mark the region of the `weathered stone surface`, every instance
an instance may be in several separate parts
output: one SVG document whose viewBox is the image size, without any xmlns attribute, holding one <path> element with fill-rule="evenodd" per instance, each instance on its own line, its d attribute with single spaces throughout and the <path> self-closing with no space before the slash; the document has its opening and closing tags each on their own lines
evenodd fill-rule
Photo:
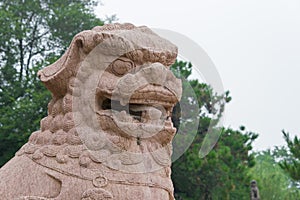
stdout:
<svg viewBox="0 0 300 200">
<path fill-rule="evenodd" d="M 40 79 L 52 93 L 53 97 L 48 106 L 48 116 L 41 120 L 41 129 L 31 134 L 28 142 L 17 152 L 15 157 L 0 169 L 0 199 L 38 200 L 47 199 L 60 200 L 117 199 L 124 200 L 128 199 L 170 200 L 174 199 L 172 182 L 170 176 L 170 172 L 172 147 L 171 142 L 176 130 L 173 126 L 170 116 L 173 107 L 179 100 L 181 96 L 181 83 L 168 68 L 175 60 L 177 56 L 177 48 L 168 41 L 158 36 L 146 27 L 136 27 L 131 24 L 111 24 L 81 32 L 75 36 L 68 50 L 58 61 L 42 70 L 38 74 Z"/>
</svg>

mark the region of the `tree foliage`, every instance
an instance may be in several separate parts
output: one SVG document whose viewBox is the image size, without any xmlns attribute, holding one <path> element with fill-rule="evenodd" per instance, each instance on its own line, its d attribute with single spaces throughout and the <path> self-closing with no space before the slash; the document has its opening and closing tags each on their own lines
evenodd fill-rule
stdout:
<svg viewBox="0 0 300 200">
<path fill-rule="evenodd" d="M 215 126 L 222 115 L 226 103 L 230 102 L 231 98 L 228 91 L 221 95 L 213 93 L 213 89 L 206 84 L 200 83 L 196 80 L 189 80 L 188 82 L 192 87 L 197 97 L 187 96 L 183 96 L 181 103 L 190 103 L 196 101 L 199 103 L 199 110 L 197 110 L 199 118 L 194 119 L 193 123 L 199 122 L 197 133 L 191 145 L 183 155 L 178 160 L 173 163 L 172 170 L 172 177 L 175 189 L 176 199 L 199 200 L 203 199 L 207 200 L 212 199 L 249 199 L 249 185 L 251 178 L 248 174 L 249 170 L 254 164 L 254 157 L 250 152 L 252 149 L 252 142 L 259 136 L 255 133 L 247 131 L 242 127 L 238 130 L 229 129 L 221 127 L 216 127 L 209 130 L 209 126 Z M 199 151 L 204 140 L 204 137 L 214 132 L 221 132 L 222 134 L 219 140 L 209 154 L 201 160 L 199 157 Z M 179 61 L 172 66 L 172 69 L 176 75 L 180 75 L 187 79 L 190 75 L 192 66 L 188 63 Z M 174 124 L 178 127 L 184 125 L 184 121 L 178 120 L 180 123 Z"/>
<path fill-rule="evenodd" d="M 0 4 L 0 37 L 0 113 L 0 166 L 13 156 L 14 152 L 27 141 L 29 134 L 39 128 L 39 121 L 46 113 L 47 104 L 50 98 L 50 94 L 36 78 L 36 72 L 41 68 L 54 62 L 65 50 L 75 34 L 85 29 L 90 29 L 96 25 L 104 24 L 93 13 L 93 7 L 98 2 L 82 0 L 68 0 L 64 1 L 58 0 L 2 0 Z M 222 127 L 208 128 L 217 124 L 221 117 L 226 103 L 230 102 L 229 91 L 222 94 L 216 94 L 211 87 L 196 80 L 188 80 L 183 86 L 190 85 L 196 96 L 184 96 L 180 104 L 192 105 L 199 104 L 199 109 L 191 110 L 184 115 L 189 116 L 197 114 L 196 121 L 182 120 L 180 116 L 181 111 L 180 105 L 176 106 L 172 116 L 175 126 L 185 126 L 187 131 L 195 131 L 196 135 L 192 144 L 187 150 L 173 165 L 172 180 L 173 178 L 177 199 L 249 199 L 249 183 L 252 178 L 248 175 L 249 168 L 254 165 L 254 156 L 249 153 L 252 148 L 252 142 L 257 138 L 257 134 L 247 131 L 242 126 L 240 130 L 227 129 Z M 223 132 L 220 139 L 209 154 L 203 159 L 199 159 L 199 150 L 205 137 L 215 132 Z M 184 78 L 190 78 L 192 65 L 178 60 L 172 67 L 175 74 Z M 197 130 L 189 130 L 190 124 L 200 122 Z"/>
<path fill-rule="evenodd" d="M 283 135 L 288 147 L 289 152 L 282 162 L 279 163 L 280 167 L 287 173 L 288 173 L 291 178 L 296 182 L 297 182 L 300 187 L 300 139 L 296 136 L 292 139 L 288 133 L 284 131 L 282 131 Z"/>
<path fill-rule="evenodd" d="M 300 194 L 300 191 L 293 185 L 290 177 L 282 170 L 278 164 L 278 162 L 288 155 L 288 153 L 286 149 L 282 147 L 276 147 L 273 151 L 267 150 L 256 153 L 255 158 L 256 165 L 250 170 L 250 175 L 257 181 L 259 190 L 260 191 L 260 195 L 262 199 L 273 200 L 293 200 L 298 198 Z"/>
<path fill-rule="evenodd" d="M 30 133 L 38 129 L 40 119 L 46 115 L 47 104 L 50 98 L 50 94 L 40 82 L 35 75 L 40 68 L 52 63 L 66 50 L 74 35 L 83 30 L 92 28 L 97 25 L 101 25 L 104 23 L 94 15 L 93 8 L 97 3 L 96 1 L 76 0 L 68 0 L 64 1 L 58 0 L 2 0 L 0 6 L 0 79 L 0 166 L 13 156 L 14 152 L 19 149 L 21 145 L 25 143 Z"/>
</svg>

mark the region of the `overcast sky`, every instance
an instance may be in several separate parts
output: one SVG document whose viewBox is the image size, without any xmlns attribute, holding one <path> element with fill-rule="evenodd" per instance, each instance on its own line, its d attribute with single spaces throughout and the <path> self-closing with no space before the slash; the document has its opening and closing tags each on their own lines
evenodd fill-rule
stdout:
<svg viewBox="0 0 300 200">
<path fill-rule="evenodd" d="M 97 10 L 97 15 L 102 17 L 116 14 L 120 22 L 128 22 L 138 25 L 145 25 L 151 28 L 160 28 L 172 30 L 183 34 L 198 43 L 207 53 L 214 63 L 222 79 L 225 90 L 229 90 L 234 100 L 226 107 L 225 126 L 236 128 L 244 124 L 247 129 L 256 132 L 260 135 L 254 145 L 256 150 L 266 149 L 275 145 L 284 145 L 281 130 L 285 129 L 294 135 L 299 135 L 300 129 L 300 122 L 299 118 L 300 106 L 300 0 L 294 0 L 187 0 L 183 1 L 173 0 L 153 0 L 149 1 L 135 0 L 102 0 L 102 5 Z"/>
</svg>

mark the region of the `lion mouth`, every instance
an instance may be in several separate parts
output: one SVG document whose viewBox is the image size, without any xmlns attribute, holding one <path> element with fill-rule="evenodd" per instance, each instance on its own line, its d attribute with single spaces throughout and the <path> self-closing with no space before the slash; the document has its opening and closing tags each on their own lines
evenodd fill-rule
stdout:
<svg viewBox="0 0 300 200">
<path fill-rule="evenodd" d="M 125 122 L 140 123 L 154 123 L 158 121 L 159 120 L 165 120 L 169 117 L 170 110 L 164 107 L 156 105 L 152 105 L 147 102 L 147 104 L 140 104 L 136 102 L 127 104 L 123 106 L 119 101 L 106 98 L 103 102 L 101 107 L 103 111 L 109 111 L 113 114 L 114 114 L 117 120 Z"/>
<path fill-rule="evenodd" d="M 97 114 L 103 117 L 111 118 L 113 122 L 117 127 L 128 135 L 135 137 L 146 138 L 152 137 L 154 135 L 163 130 L 169 131 L 173 132 L 175 129 L 171 120 L 171 114 L 173 106 L 177 102 L 177 98 L 169 91 L 161 87 L 158 91 L 159 86 L 148 86 L 135 92 L 131 97 L 127 103 L 122 102 L 122 100 L 115 99 L 111 99 L 108 95 L 104 95 L 99 102 L 99 107 Z M 148 90 L 150 89 L 154 89 L 153 87 L 157 90 Z"/>
</svg>

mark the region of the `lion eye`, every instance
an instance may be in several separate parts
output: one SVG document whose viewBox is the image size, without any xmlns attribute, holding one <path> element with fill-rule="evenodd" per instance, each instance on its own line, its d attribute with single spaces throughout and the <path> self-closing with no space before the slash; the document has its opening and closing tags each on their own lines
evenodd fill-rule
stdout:
<svg viewBox="0 0 300 200">
<path fill-rule="evenodd" d="M 114 74 L 120 76 L 125 74 L 131 70 L 135 67 L 133 62 L 131 60 L 127 59 L 126 60 L 124 59 L 117 59 L 117 60 L 113 62 L 111 67 L 112 67 L 111 69 Z"/>
</svg>

